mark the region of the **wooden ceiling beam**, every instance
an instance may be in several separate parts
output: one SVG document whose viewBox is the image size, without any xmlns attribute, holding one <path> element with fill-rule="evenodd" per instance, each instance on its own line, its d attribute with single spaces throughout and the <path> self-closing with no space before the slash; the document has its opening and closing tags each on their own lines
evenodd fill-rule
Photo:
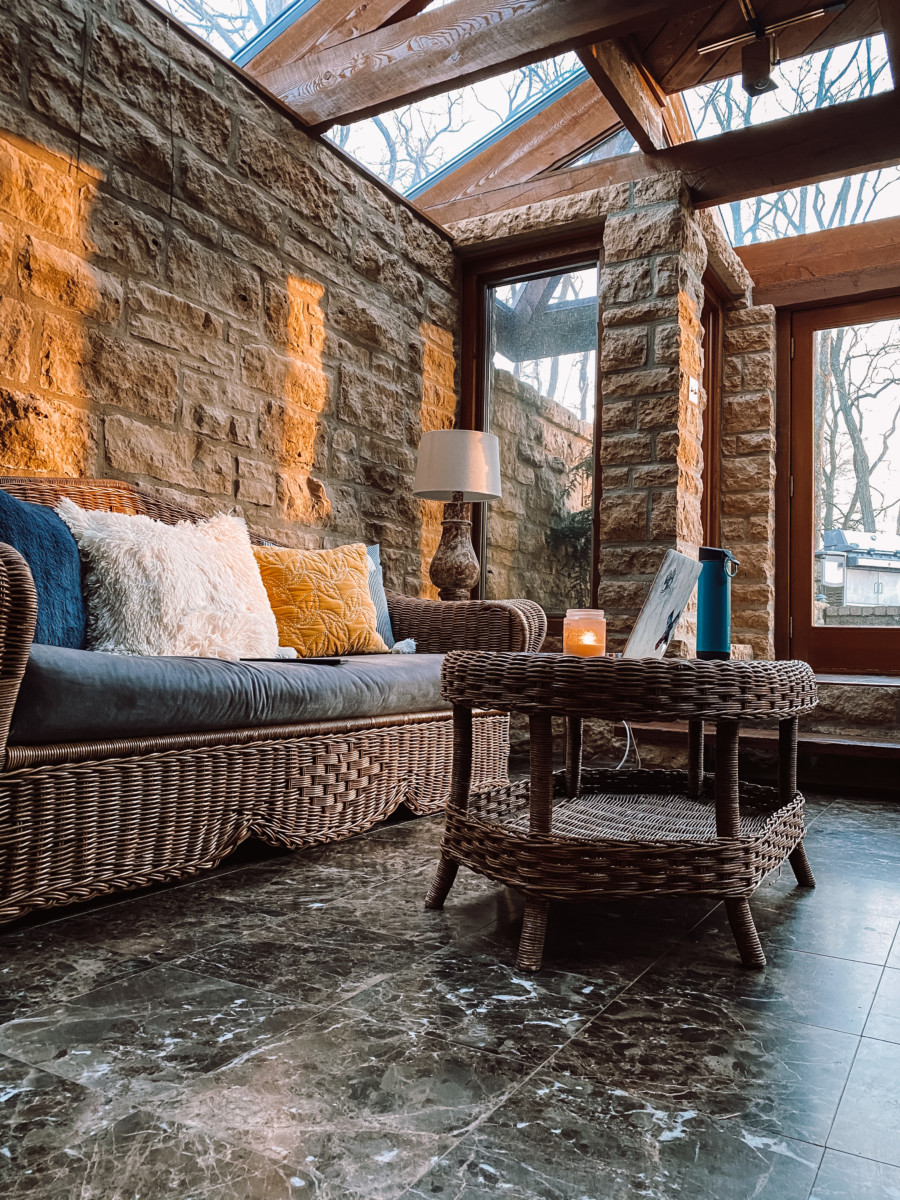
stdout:
<svg viewBox="0 0 900 1200">
<path fill-rule="evenodd" d="M 785 306 L 847 298 L 876 291 L 900 287 L 900 216 L 886 219 L 740 247 L 737 252 L 753 279 L 753 303 Z"/>
<path fill-rule="evenodd" d="M 668 142 L 664 114 L 665 98 L 651 83 L 619 40 L 599 42 L 578 52 L 579 58 L 627 130 L 631 133 L 641 150 L 647 153 L 666 148 Z"/>
<path fill-rule="evenodd" d="M 367 117 L 595 42 L 622 35 L 664 16 L 671 7 L 669 0 L 452 0 L 448 4 L 347 41 L 257 77 L 271 91 L 294 108 L 302 120 L 317 130 Z M 679 0 L 681 9 L 711 8 L 710 0 Z"/>
<path fill-rule="evenodd" d="M 878 0 L 880 19 L 886 40 L 892 76 L 895 89 L 900 96 L 900 7 L 895 0 Z"/>
<path fill-rule="evenodd" d="M 426 6 L 429 0 L 361 0 L 348 8 L 346 0 L 319 0 L 314 6 L 295 19 L 283 32 L 244 64 L 244 68 L 267 87 L 267 77 L 290 66 L 305 56 L 416 15 Z"/>
<path fill-rule="evenodd" d="M 632 154 L 545 175 L 540 178 L 443 205 L 424 208 L 433 218 L 444 224 L 630 180 L 677 172 L 683 175 L 698 207 L 706 207 L 900 163 L 900 122 L 896 118 L 897 95 L 889 92 L 753 127 L 744 128 L 699 141 L 693 141 L 649 154 Z"/>
</svg>

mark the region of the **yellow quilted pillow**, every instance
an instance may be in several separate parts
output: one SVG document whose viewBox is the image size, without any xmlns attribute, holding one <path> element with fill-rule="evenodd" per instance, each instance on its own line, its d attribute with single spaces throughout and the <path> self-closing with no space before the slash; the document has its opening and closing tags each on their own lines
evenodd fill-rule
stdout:
<svg viewBox="0 0 900 1200">
<path fill-rule="evenodd" d="M 327 550 L 305 551 L 273 547 L 254 547 L 263 582 L 277 622 L 280 644 L 294 647 L 300 657 L 385 652 L 389 650 L 376 630 L 376 612 L 368 589 L 368 563 L 365 545 L 355 544 Z"/>
</svg>

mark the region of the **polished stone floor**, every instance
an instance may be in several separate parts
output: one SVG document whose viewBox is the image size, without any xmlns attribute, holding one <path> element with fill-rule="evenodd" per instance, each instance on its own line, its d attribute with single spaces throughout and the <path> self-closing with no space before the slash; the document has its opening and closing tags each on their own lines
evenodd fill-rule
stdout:
<svg viewBox="0 0 900 1200">
<path fill-rule="evenodd" d="M 389 824 L 366 836 L 309 854 L 248 853 L 201 880 L 8 926 L 0 935 L 0 1191 L 5 1200 L 274 1200 L 311 1196 L 326 1200 L 631 1200 L 900 1200 L 900 801 L 822 796 L 810 802 L 808 852 L 820 883 L 815 892 L 798 891 L 788 870 L 764 884 L 753 905 L 770 963 L 763 973 L 740 968 L 721 907 L 697 898 L 559 908 L 553 913 L 544 970 L 535 977 L 512 966 L 522 906 L 517 896 L 463 871 L 441 914 L 421 908 L 442 828 L 438 818 Z"/>
</svg>

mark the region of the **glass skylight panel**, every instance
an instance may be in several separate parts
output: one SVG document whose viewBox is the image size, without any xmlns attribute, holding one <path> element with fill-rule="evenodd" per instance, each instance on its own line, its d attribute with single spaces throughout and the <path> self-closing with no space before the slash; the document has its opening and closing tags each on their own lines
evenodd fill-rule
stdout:
<svg viewBox="0 0 900 1200">
<path fill-rule="evenodd" d="M 567 167 L 574 167 L 588 164 L 619 156 L 636 152 L 638 147 L 634 137 L 623 127 L 565 165 Z"/>
<path fill-rule="evenodd" d="M 238 53 L 252 40 L 289 9 L 295 10 L 295 16 L 312 7 L 316 0 L 159 0 L 160 4 L 196 34 L 226 55 L 232 56 Z"/>
<path fill-rule="evenodd" d="M 742 89 L 739 75 L 682 92 L 696 136 L 704 138 L 884 92 L 891 88 L 892 81 L 884 36 L 880 35 L 785 62 L 775 69 L 776 90 L 752 98 Z M 743 245 L 900 215 L 900 168 L 893 167 L 734 202 L 719 209 L 733 245 Z"/>
<path fill-rule="evenodd" d="M 410 191 L 452 160 L 466 153 L 566 80 L 585 73 L 576 55 L 571 53 L 519 69 L 348 125 L 334 127 L 326 136 L 382 180 L 404 194 Z"/>
<path fill-rule="evenodd" d="M 739 75 L 701 85 L 681 92 L 697 139 L 718 135 L 722 132 L 764 123 L 890 90 L 893 86 L 884 35 L 880 35 L 783 62 L 773 70 L 772 78 L 777 84 L 776 90 L 752 97 L 743 90 Z"/>
</svg>

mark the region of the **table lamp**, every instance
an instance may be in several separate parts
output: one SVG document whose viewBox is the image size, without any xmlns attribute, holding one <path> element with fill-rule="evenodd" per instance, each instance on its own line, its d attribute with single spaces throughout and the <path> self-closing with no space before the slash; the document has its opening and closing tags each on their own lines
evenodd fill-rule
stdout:
<svg viewBox="0 0 900 1200">
<path fill-rule="evenodd" d="M 491 433 L 465 430 L 439 430 L 424 433 L 421 440 L 413 492 L 417 497 L 444 501 L 441 540 L 430 566 L 430 579 L 438 589 L 441 600 L 468 600 L 472 589 L 479 579 L 480 567 L 471 542 L 471 524 L 465 507 L 469 503 L 493 500 L 501 498 L 499 439 Z"/>
</svg>

